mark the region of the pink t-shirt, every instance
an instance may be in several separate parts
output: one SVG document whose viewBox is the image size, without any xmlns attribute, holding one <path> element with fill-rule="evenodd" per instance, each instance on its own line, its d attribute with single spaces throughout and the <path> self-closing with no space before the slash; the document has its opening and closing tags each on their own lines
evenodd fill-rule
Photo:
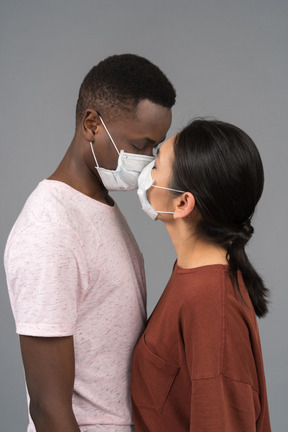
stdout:
<svg viewBox="0 0 288 432">
<path fill-rule="evenodd" d="M 82 432 L 94 432 L 102 430 L 113 432 L 130 432 L 132 422 L 129 393 L 130 363 L 133 349 L 146 322 L 146 297 L 143 259 L 135 240 L 122 214 L 116 204 L 112 207 L 92 199 L 61 182 L 43 180 L 28 199 L 8 238 L 5 253 L 5 264 L 9 294 L 18 334 L 49 337 L 73 335 L 75 350 L 75 379 L 73 399 L 73 409 Z M 27 431 L 36 431 L 31 420 Z"/>
</svg>

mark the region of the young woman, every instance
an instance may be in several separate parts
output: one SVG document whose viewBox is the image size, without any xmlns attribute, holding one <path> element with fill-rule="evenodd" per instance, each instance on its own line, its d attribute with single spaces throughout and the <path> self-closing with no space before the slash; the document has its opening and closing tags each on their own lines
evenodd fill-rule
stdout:
<svg viewBox="0 0 288 432">
<path fill-rule="evenodd" d="M 199 119 L 194 121 L 178 134 L 163 144 L 155 161 L 146 166 L 140 176 L 138 193 L 143 209 L 151 218 L 163 221 L 171 238 L 177 254 L 177 259 L 170 280 L 148 323 L 147 328 L 137 344 L 133 357 L 131 382 L 132 402 L 136 432 L 269 432 L 270 425 L 264 371 L 256 315 L 262 318 L 267 312 L 267 290 L 245 253 L 245 246 L 252 235 L 251 219 L 263 189 L 264 176 L 261 158 L 253 141 L 240 129 L 230 124 Z"/>
</svg>

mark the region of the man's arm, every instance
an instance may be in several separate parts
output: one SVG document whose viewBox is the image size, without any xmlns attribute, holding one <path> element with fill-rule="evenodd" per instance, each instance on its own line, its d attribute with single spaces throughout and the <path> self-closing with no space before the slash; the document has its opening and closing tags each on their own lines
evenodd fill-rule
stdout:
<svg viewBox="0 0 288 432">
<path fill-rule="evenodd" d="M 72 408 L 72 397 L 75 373 L 73 337 L 38 337 L 26 336 L 20 335 L 20 342 L 27 386 L 30 398 L 30 414 L 36 428 L 36 432 L 80 432 Z"/>
</svg>

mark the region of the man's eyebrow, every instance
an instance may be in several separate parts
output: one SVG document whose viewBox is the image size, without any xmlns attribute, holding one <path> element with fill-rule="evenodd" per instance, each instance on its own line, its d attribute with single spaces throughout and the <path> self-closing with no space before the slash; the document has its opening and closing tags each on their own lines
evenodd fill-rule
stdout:
<svg viewBox="0 0 288 432">
<path fill-rule="evenodd" d="M 150 144 L 150 145 L 154 146 L 158 145 L 155 141 L 147 137 L 147 138 L 130 139 L 129 142 L 133 143 L 138 144 L 144 147 L 146 144 Z"/>
<path fill-rule="evenodd" d="M 148 144 L 152 144 L 152 145 L 156 146 L 160 145 L 164 140 L 165 142 L 166 136 L 166 135 L 164 136 L 157 142 L 154 140 L 148 137 L 137 139 L 139 140 L 134 140 L 137 142 L 142 142 L 140 141 L 144 142 Z"/>
<path fill-rule="evenodd" d="M 150 138 L 148 137 L 141 137 L 137 138 L 130 138 L 131 141 L 136 142 L 143 142 L 147 143 L 156 144 L 156 142 Z"/>
</svg>

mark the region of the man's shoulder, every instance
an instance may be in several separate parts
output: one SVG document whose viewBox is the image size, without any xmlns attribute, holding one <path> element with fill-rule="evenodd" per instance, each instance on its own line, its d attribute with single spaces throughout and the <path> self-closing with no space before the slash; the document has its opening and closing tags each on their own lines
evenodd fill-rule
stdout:
<svg viewBox="0 0 288 432">
<path fill-rule="evenodd" d="M 17 220 L 17 223 L 29 225 L 41 223 L 44 224 L 58 224 L 70 228 L 81 227 L 90 221 L 94 223 L 101 217 L 101 207 L 98 202 L 71 187 L 63 182 L 51 180 L 42 180 L 30 195 L 27 200 Z"/>
<path fill-rule="evenodd" d="M 27 199 L 23 207 L 10 232 L 7 242 L 6 248 L 11 246 L 16 242 L 18 248 L 22 241 L 26 243 L 32 239 L 38 242 L 45 238 L 48 242 L 49 237 L 54 237 L 55 242 L 60 235 L 60 232 L 68 231 L 72 229 L 72 221 L 76 214 L 72 212 L 73 205 L 73 201 L 70 196 L 65 196 L 65 189 L 57 182 L 51 182 L 48 180 L 42 180 L 32 192 Z"/>
<path fill-rule="evenodd" d="M 30 246 L 42 243 L 47 245 L 51 243 L 56 244 L 64 244 L 76 242 L 83 248 L 86 249 L 98 247 L 104 240 L 105 244 L 113 232 L 123 236 L 129 229 L 125 225 L 125 219 L 116 205 L 112 207 L 103 204 L 83 194 L 66 184 L 59 181 L 49 180 L 42 180 L 30 195 L 27 200 L 10 233 L 7 241 L 6 250 L 12 246 L 19 247 L 25 247 L 29 244 Z"/>
</svg>

